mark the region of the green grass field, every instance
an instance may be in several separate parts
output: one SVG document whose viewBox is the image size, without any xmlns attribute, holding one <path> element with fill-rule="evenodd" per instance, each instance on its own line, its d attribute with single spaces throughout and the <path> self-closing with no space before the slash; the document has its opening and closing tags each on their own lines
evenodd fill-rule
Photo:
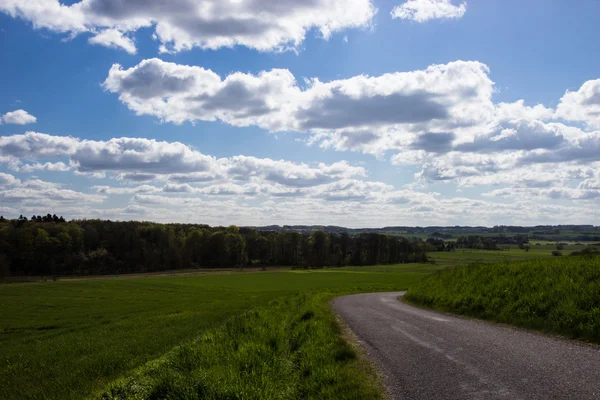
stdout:
<svg viewBox="0 0 600 400">
<path fill-rule="evenodd" d="M 434 274 L 411 287 L 404 299 L 414 304 L 449 312 L 521 326 L 588 340 L 600 343 L 600 257 L 563 257 L 505 262 L 493 264 L 473 264 L 463 267 L 448 269 Z"/>
<path fill-rule="evenodd" d="M 478 251 L 459 251 L 452 253 L 431 253 L 434 264 L 413 264 L 367 267 L 353 267 L 312 271 L 287 271 L 141 278 L 97 279 L 0 285 L 0 399 L 78 399 L 103 392 L 116 378 L 125 378 L 134 372 L 142 374 L 147 365 L 169 354 L 180 345 L 188 344 L 252 308 L 266 307 L 269 302 L 301 293 L 312 293 L 313 297 L 304 300 L 318 317 L 311 320 L 332 338 L 336 337 L 332 316 L 326 312 L 328 299 L 337 295 L 356 292 L 401 290 L 411 287 L 432 272 L 448 267 L 478 262 L 492 262 L 548 256 L 549 252 L 541 253 L 513 250 L 500 252 Z M 276 320 L 292 321 L 299 316 L 297 312 L 288 315 L 276 305 L 270 305 Z M 357 367 L 349 363 L 347 372 L 337 371 L 343 376 Z M 326 341 L 309 344 L 315 348 L 326 345 Z M 297 390 L 310 381 L 298 385 Z"/>
<path fill-rule="evenodd" d="M 78 399 L 102 390 L 108 383 L 142 365 L 163 355 L 178 345 L 188 342 L 232 317 L 253 307 L 262 306 L 274 299 L 302 292 L 327 292 L 337 294 L 367 291 L 405 289 L 420 280 L 428 272 L 406 271 L 400 268 L 388 273 L 376 272 L 364 267 L 359 271 L 331 270 L 304 272 L 290 271 L 150 278 L 71 281 L 0 285 L 0 399 Z"/>
</svg>

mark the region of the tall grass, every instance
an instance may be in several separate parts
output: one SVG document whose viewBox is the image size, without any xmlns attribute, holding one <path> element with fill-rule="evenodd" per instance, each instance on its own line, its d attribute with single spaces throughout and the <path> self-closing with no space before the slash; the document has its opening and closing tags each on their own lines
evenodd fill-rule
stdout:
<svg viewBox="0 0 600 400">
<path fill-rule="evenodd" d="M 600 342 L 600 257 L 564 257 L 556 259 L 543 259 L 518 262 L 506 262 L 495 264 L 477 264 L 441 271 L 425 279 L 411 287 L 405 298 L 409 302 L 440 310 L 532 328 L 597 342 Z"/>
<path fill-rule="evenodd" d="M 102 400 L 149 399 L 269 399 L 378 399 L 383 397 L 374 371 L 366 364 L 359 361 L 356 353 L 343 339 L 327 301 L 332 295 L 328 293 L 302 294 L 275 300 L 269 306 L 249 311 L 230 320 L 222 326 L 205 333 L 192 343 L 180 346 L 165 356 L 143 366 L 130 376 L 117 382 L 108 390 L 99 396 Z"/>
</svg>

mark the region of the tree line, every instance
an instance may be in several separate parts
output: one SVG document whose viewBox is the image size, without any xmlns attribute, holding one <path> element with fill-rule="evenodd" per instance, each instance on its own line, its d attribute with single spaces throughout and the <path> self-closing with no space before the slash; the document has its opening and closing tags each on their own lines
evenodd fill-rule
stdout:
<svg viewBox="0 0 600 400">
<path fill-rule="evenodd" d="M 10 220 L 0 217 L 0 276 L 34 276 L 87 275 L 150 272 L 192 268 L 215 267 L 228 268 L 248 266 L 286 266 L 300 268 L 309 268 L 329 266 L 391 264 L 427 261 L 427 246 L 423 241 L 372 233 L 355 235 L 327 233 L 319 230 L 309 235 L 296 232 L 272 232 L 234 226 L 222 227 L 194 224 L 163 224 L 148 222 L 119 222 L 99 220 L 75 220 L 67 222 L 64 218 L 49 214 L 45 216 L 22 217 Z"/>
<path fill-rule="evenodd" d="M 469 249 L 492 250 L 500 250 L 507 245 L 517 245 L 522 249 L 526 249 L 529 244 L 529 239 L 528 235 L 518 234 L 511 236 L 501 234 L 496 236 L 485 236 L 471 235 L 458 237 L 456 240 L 450 241 L 446 241 L 438 237 L 431 237 L 426 240 L 426 244 L 430 247 L 430 251 L 454 251 L 457 249 Z"/>
</svg>

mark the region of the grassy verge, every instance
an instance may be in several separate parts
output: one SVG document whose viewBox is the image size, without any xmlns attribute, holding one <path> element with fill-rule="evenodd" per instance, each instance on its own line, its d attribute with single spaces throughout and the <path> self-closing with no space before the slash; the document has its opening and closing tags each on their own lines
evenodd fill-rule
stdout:
<svg viewBox="0 0 600 400">
<path fill-rule="evenodd" d="M 445 270 L 428 277 L 410 288 L 405 298 L 408 302 L 436 309 L 560 334 L 596 342 L 600 342 L 600 257 L 559 257 L 517 262 L 504 262 L 496 264 L 477 264 Z"/>
<path fill-rule="evenodd" d="M 105 400 L 138 399 L 358 399 L 377 399 L 382 398 L 376 375 L 357 359 L 357 354 L 343 339 L 327 301 L 333 293 L 322 293 L 315 294 L 301 294 L 275 300 L 268 306 L 249 311 L 230 320 L 222 326 L 207 332 L 191 343 L 179 347 L 165 356 L 142 367 L 131 376 L 118 381 L 107 391 L 99 397 Z"/>
</svg>

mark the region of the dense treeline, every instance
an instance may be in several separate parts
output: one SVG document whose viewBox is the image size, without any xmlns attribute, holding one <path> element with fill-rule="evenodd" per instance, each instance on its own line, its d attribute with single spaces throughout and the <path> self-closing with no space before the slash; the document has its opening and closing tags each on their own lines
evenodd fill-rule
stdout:
<svg viewBox="0 0 600 400">
<path fill-rule="evenodd" d="M 373 233 L 351 236 L 347 234 L 334 234 L 318 231 L 306 236 L 297 232 L 260 232 L 252 228 L 224 227 L 210 227 L 206 225 L 178 224 L 162 224 L 146 222 L 118 222 L 95 220 L 77 220 L 66 222 L 62 217 L 48 216 L 7 220 L 0 216 L 0 276 L 21 275 L 79 275 L 151 272 L 177 269 L 211 267 L 236 267 L 249 265 L 276 266 L 288 266 L 301 268 L 331 266 L 389 264 L 427 261 L 424 242 Z"/>
</svg>

